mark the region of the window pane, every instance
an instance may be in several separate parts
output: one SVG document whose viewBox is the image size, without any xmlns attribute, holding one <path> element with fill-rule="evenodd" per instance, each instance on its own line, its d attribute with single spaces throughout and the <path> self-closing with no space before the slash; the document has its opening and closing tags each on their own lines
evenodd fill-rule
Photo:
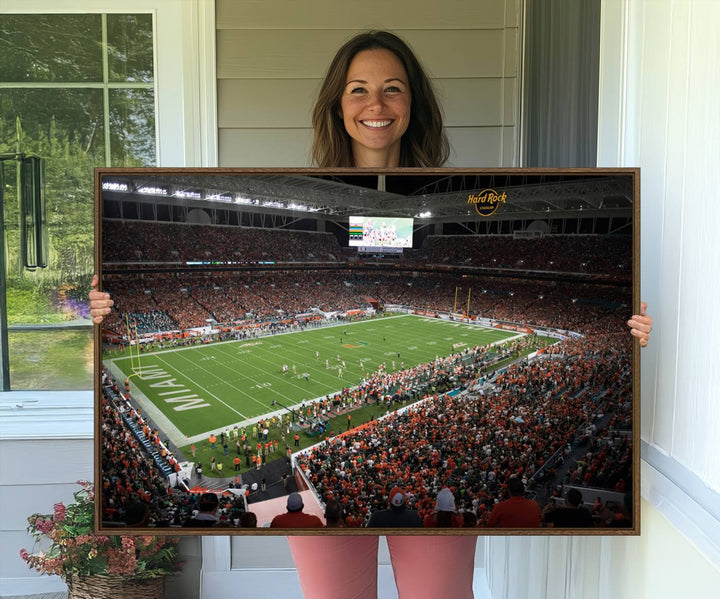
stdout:
<svg viewBox="0 0 720 599">
<path fill-rule="evenodd" d="M 60 330 L 9 332 L 9 350 L 11 355 L 10 376 L 13 389 L 55 390 L 75 390 L 92 388 L 93 354 L 93 331 L 90 327 L 84 330 Z"/>
<path fill-rule="evenodd" d="M 30 90 L 14 89 L 5 91 L 0 102 L 0 152 L 11 152 L 16 149 L 17 139 L 16 123 L 18 118 L 21 126 L 20 148 L 23 152 L 37 155 L 45 159 L 45 195 L 50 248 L 49 267 L 32 273 L 24 270 L 21 263 L 18 219 L 18 205 L 15 184 L 15 161 L 5 161 L 5 196 L 4 209 L 8 282 L 9 288 L 29 281 L 48 292 L 62 282 L 71 285 L 77 284 L 79 276 L 91 273 L 93 266 L 93 167 L 104 162 L 104 143 L 102 90 L 54 89 Z M 43 307 L 35 318 L 19 318 L 9 309 L 8 322 L 30 324 L 50 321 L 47 310 Z M 36 313 L 31 310 L 23 313 L 29 315 Z"/>
<path fill-rule="evenodd" d="M 107 28 L 109 76 L 109 80 L 113 82 L 153 82 L 153 54 L 152 15 L 148 14 L 141 15 L 107 15 Z"/>
<path fill-rule="evenodd" d="M 86 389 L 92 386 L 92 332 L 86 300 L 94 267 L 94 166 L 107 165 L 107 149 L 114 164 L 130 166 L 154 166 L 156 159 L 154 96 L 153 89 L 103 89 L 102 46 L 102 16 L 98 15 L 3 15 L 0 19 L 0 47 L 3 51 L 0 67 L 0 82 L 47 82 L 51 86 L 40 89 L 4 88 L 0 94 L 0 153 L 34 155 L 44 158 L 44 184 L 49 244 L 48 268 L 24 269 L 20 245 L 19 202 L 16 181 L 16 160 L 10 159 L 2 163 L 4 197 L 1 208 L 4 220 L 3 240 L 6 252 L 6 276 L 8 307 L 10 382 L 12 389 Z M 115 80 L 153 83 L 153 41 L 151 16 L 108 15 L 107 20 L 110 40 L 109 60 Z M 65 83 L 92 83 L 94 88 L 62 87 Z M 108 119 L 115 132 L 108 131 L 105 124 Z M 106 106 L 106 92 L 111 106 Z"/>
<path fill-rule="evenodd" d="M 110 113 L 111 165 L 123 167 L 151 166 L 155 164 L 156 149 L 155 136 L 154 90 L 139 89 L 120 90 L 112 89 L 110 93 Z"/>
<path fill-rule="evenodd" d="M 66 151 L 79 152 L 91 157 L 90 165 L 104 163 L 104 134 L 103 97 L 101 89 L 54 88 L 50 89 L 4 89 L 0 95 L 0 151 L 15 151 L 17 141 L 15 120 L 19 117 L 23 135 L 20 149 L 26 153 L 33 152 L 45 158 L 52 156 L 67 160 L 71 158 Z"/>
<path fill-rule="evenodd" d="M 102 90 L 54 89 L 30 90 L 14 89 L 5 91 L 0 102 L 0 153 L 15 150 L 18 136 L 15 122 L 20 121 L 20 148 L 24 153 L 38 155 L 45 159 L 44 180 L 49 246 L 49 263 L 47 268 L 30 271 L 23 267 L 21 255 L 15 161 L 6 161 L 3 166 L 5 181 L 3 206 L 5 223 L 7 302 L 8 307 L 10 373 L 11 389 L 88 389 L 91 380 L 87 364 L 91 357 L 91 327 L 80 331 L 48 330 L 40 332 L 14 331 L 16 325 L 63 325 L 87 317 L 86 297 L 93 268 L 93 166 L 104 162 L 104 135 Z"/>
<path fill-rule="evenodd" d="M 101 15 L 38 15 L 34 14 L 18 15 L 3 14 L 0 22 L 0 82 L 102 82 Z"/>
</svg>

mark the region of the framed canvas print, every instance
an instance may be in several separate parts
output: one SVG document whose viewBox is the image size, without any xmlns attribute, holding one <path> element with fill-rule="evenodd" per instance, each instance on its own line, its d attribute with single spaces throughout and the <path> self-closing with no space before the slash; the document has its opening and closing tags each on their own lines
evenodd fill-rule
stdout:
<svg viewBox="0 0 720 599">
<path fill-rule="evenodd" d="M 639 171 L 635 169 L 396 169 L 381 171 L 326 169 L 97 169 L 96 174 L 97 265 L 101 290 L 109 293 L 115 306 L 96 331 L 96 451 L 97 529 L 106 533 L 201 534 L 639 534 L 639 359 L 626 320 L 639 310 Z"/>
</svg>

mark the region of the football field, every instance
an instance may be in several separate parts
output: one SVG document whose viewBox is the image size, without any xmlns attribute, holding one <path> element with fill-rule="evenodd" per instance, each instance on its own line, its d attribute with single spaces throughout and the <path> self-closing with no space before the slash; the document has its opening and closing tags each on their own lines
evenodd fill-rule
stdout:
<svg viewBox="0 0 720 599">
<path fill-rule="evenodd" d="M 187 438 L 224 428 L 272 412 L 336 392 L 343 388 L 356 386 L 366 374 L 375 372 L 384 363 L 387 372 L 409 368 L 477 345 L 485 345 L 515 337 L 517 333 L 413 315 L 394 315 L 247 340 L 223 342 L 162 350 L 140 355 L 139 359 L 127 357 L 112 360 L 116 370 L 129 377 L 134 391 L 138 390 Z M 270 406 L 274 400 L 281 405 Z"/>
</svg>

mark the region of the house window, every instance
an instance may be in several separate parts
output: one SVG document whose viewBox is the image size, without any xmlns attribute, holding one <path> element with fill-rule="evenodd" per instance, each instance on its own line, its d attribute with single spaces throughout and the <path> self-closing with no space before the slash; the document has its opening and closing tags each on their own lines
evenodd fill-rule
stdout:
<svg viewBox="0 0 720 599">
<path fill-rule="evenodd" d="M 94 267 L 93 167 L 98 166 L 139 167 L 157 164 L 153 14 L 5 14 L 0 22 L 0 149 L 2 176 L 2 209 L 4 269 L 0 269 L 6 298 L 0 351 L 3 367 L 0 376 L 3 390 L 67 389 L 92 389 L 93 329 L 88 317 L 86 299 Z M 21 216 L 18 189 L 18 160 L 20 156 L 40 156 L 44 162 L 44 190 L 47 249 L 47 267 L 27 269 L 21 248 Z"/>
</svg>

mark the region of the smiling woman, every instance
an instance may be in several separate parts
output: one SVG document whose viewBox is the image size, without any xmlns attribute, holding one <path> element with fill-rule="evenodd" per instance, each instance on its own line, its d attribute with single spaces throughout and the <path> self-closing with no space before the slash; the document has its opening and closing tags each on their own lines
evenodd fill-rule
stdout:
<svg viewBox="0 0 720 599">
<path fill-rule="evenodd" d="M 364 51 L 357 54 L 350 64 L 347 75 L 347 83 L 341 99 L 341 113 L 346 131 L 352 139 L 351 145 L 355 162 L 374 167 L 386 167 L 400 162 L 401 139 L 408 127 L 411 110 L 411 95 L 407 80 L 407 74 L 399 59 L 389 50 L 377 49 Z"/>
<path fill-rule="evenodd" d="M 425 71 L 407 44 L 397 36 L 385 31 L 373 31 L 357 35 L 340 48 L 331 63 L 321 87 L 312 117 L 314 132 L 312 152 L 314 164 L 323 167 L 435 167 L 444 165 L 449 155 L 449 145 L 443 129 L 442 114 L 432 85 Z"/>
</svg>

